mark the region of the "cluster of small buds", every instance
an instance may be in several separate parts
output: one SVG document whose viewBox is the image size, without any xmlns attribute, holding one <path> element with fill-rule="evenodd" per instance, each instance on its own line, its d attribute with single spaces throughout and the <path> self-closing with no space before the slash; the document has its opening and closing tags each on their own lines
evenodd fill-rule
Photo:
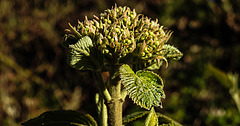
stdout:
<svg viewBox="0 0 240 126">
<path fill-rule="evenodd" d="M 74 32 L 76 37 L 80 38 L 84 36 L 89 36 L 93 41 L 95 46 L 104 54 L 108 54 L 111 56 L 115 55 L 119 58 L 126 56 L 129 52 L 141 59 L 145 59 L 147 60 L 152 59 L 157 57 L 161 54 L 160 51 L 162 47 L 168 40 L 171 35 L 170 31 L 164 32 L 163 27 L 158 24 L 158 20 L 155 21 L 140 14 L 137 14 L 135 10 L 132 11 L 129 7 L 117 7 L 116 5 L 112 9 L 108 9 L 101 13 L 100 17 L 94 16 L 94 20 L 88 20 L 86 16 L 83 22 L 78 21 L 78 27 L 73 27 L 70 25 L 71 28 Z"/>
</svg>

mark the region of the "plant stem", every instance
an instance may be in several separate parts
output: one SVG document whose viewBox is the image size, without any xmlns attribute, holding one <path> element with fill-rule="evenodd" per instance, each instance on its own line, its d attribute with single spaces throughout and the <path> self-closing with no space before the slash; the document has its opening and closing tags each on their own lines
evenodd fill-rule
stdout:
<svg viewBox="0 0 240 126">
<path fill-rule="evenodd" d="M 99 87 L 99 91 L 102 95 L 103 93 L 104 98 L 107 102 L 111 100 L 111 97 L 108 90 L 107 89 L 107 88 L 104 82 L 102 77 L 102 73 L 98 71 L 96 72 L 94 72 L 95 77 L 99 84 L 98 87 Z"/>
<path fill-rule="evenodd" d="M 121 82 L 119 78 L 119 77 L 114 78 L 116 79 L 110 79 L 110 84 L 109 91 L 112 98 L 110 102 L 108 104 L 108 118 L 109 126 L 122 126 L 122 106 L 123 102 L 121 96 Z"/>
</svg>

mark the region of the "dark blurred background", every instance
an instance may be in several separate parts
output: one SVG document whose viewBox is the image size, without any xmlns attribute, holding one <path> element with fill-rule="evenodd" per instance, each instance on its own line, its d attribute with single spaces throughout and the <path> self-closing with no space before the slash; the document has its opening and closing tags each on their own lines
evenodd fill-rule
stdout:
<svg viewBox="0 0 240 126">
<path fill-rule="evenodd" d="M 206 72 L 206 68 L 207 64 L 211 64 L 224 72 L 239 72 L 240 68 L 240 0 L 138 0 L 50 0 L 1 0 L 0 3 L 0 126 L 17 126 L 22 122 L 28 119 L 35 117 L 48 110 L 70 109 L 88 113 L 96 117 L 94 98 L 97 91 L 96 84 L 90 72 L 80 72 L 69 67 L 66 62 L 66 58 L 67 50 L 60 44 L 64 35 L 64 29 L 68 28 L 68 21 L 73 25 L 77 25 L 77 20 L 83 21 L 85 14 L 90 20 L 94 15 L 98 15 L 106 9 L 112 7 L 116 3 L 122 6 L 128 6 L 133 9 L 135 7 L 137 13 L 141 13 L 155 20 L 157 18 L 161 24 L 174 31 L 169 43 L 175 46 L 185 54 L 180 61 L 169 61 L 169 68 L 162 68 L 158 71 L 164 79 L 165 85 L 166 98 L 163 102 L 163 109 L 157 108 L 158 111 L 163 113 L 185 125 L 193 125 L 197 126 L 204 125 L 212 126 L 219 125 L 240 125 L 240 116 L 235 103 L 232 99 L 228 89 L 217 80 Z M 135 105 L 127 98 L 124 108 L 124 115 L 134 111 L 143 110 Z"/>
</svg>

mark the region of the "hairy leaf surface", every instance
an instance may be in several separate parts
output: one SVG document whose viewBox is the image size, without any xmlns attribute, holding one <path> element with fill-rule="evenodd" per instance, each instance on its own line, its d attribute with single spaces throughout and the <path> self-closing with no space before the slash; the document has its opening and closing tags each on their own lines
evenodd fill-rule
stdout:
<svg viewBox="0 0 240 126">
<path fill-rule="evenodd" d="M 27 121 L 21 124 L 24 126 L 84 126 L 82 125 L 91 126 L 97 126 L 97 124 L 93 117 L 87 114 L 83 114 L 75 111 L 69 110 L 61 110 L 57 111 L 49 111 L 44 113 L 37 117 Z"/>
<path fill-rule="evenodd" d="M 168 44 L 164 44 L 162 50 L 160 51 L 165 58 L 170 59 L 179 60 L 182 56 L 183 55 L 177 48 L 173 46 Z"/>
<path fill-rule="evenodd" d="M 93 44 L 91 38 L 90 38 L 87 36 L 84 37 L 80 39 L 74 44 L 69 45 L 70 50 L 69 53 L 68 60 L 68 64 L 74 68 L 78 69 L 79 70 L 96 70 L 100 68 L 102 63 L 102 57 L 101 53 L 98 52 L 98 50 L 93 48 Z"/>
<path fill-rule="evenodd" d="M 167 62 L 166 60 L 169 59 L 179 60 L 182 56 L 183 54 L 175 47 L 171 45 L 165 44 L 164 44 L 160 52 L 161 56 L 165 57 L 165 60 L 166 64 Z M 160 68 L 163 62 L 162 59 L 160 62 L 156 62 L 148 67 L 146 68 L 150 70 L 158 69 Z M 158 60 L 157 58 L 156 60 Z"/>
<path fill-rule="evenodd" d="M 144 108 L 149 109 L 153 106 L 158 106 L 162 107 L 161 102 L 161 98 L 165 98 L 165 95 L 163 89 L 163 82 L 161 78 L 156 74 L 150 71 L 143 71 L 141 70 L 136 72 L 136 75 L 134 72 L 129 66 L 125 64 L 120 67 L 120 76 L 122 83 L 127 91 L 130 98 L 138 105 Z"/>
</svg>

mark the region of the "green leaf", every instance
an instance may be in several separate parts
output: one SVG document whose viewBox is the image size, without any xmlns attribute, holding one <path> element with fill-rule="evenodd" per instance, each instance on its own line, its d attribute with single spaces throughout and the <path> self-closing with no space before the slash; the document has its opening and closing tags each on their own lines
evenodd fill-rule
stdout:
<svg viewBox="0 0 240 126">
<path fill-rule="evenodd" d="M 158 126 L 158 118 L 155 112 L 154 107 L 152 107 L 150 112 L 147 117 L 145 121 L 145 125 L 143 126 Z"/>
<path fill-rule="evenodd" d="M 169 123 L 167 124 L 162 124 L 158 126 L 180 126 L 178 125 L 173 123 Z"/>
<path fill-rule="evenodd" d="M 136 112 L 130 114 L 123 117 L 123 123 L 128 123 L 136 120 L 140 118 L 141 118 L 149 113 L 149 111 L 141 111 L 139 112 L 140 111 Z"/>
<path fill-rule="evenodd" d="M 80 39 L 74 44 L 70 44 L 69 47 L 70 49 L 68 57 L 68 64 L 74 68 L 78 69 L 79 70 L 97 70 L 101 68 L 103 57 L 102 55 L 97 49 L 93 48 L 93 44 L 91 38 L 90 38 L 87 36 L 84 37 Z"/>
<path fill-rule="evenodd" d="M 62 44 L 63 46 L 69 48 L 69 45 L 76 43 L 78 40 L 75 36 L 70 34 L 71 35 L 64 35 L 63 41 Z"/>
<path fill-rule="evenodd" d="M 162 66 L 163 62 L 161 61 L 159 62 L 157 62 L 146 68 L 149 70 L 161 69 L 159 68 Z"/>
<path fill-rule="evenodd" d="M 141 70 L 135 73 L 134 72 L 128 65 L 125 64 L 121 66 L 119 70 L 120 74 L 121 81 L 125 88 L 130 98 L 138 105 L 146 109 L 150 109 L 153 106 L 158 106 L 162 107 L 161 100 L 161 98 L 165 98 L 165 95 L 163 89 L 163 82 L 161 78 L 156 74 L 150 71 L 143 71 Z"/>
<path fill-rule="evenodd" d="M 232 83 L 227 74 L 222 71 L 219 69 L 210 64 L 208 64 L 207 67 L 206 72 L 212 74 L 222 85 L 223 86 L 229 89 L 230 88 L 232 87 Z"/>
<path fill-rule="evenodd" d="M 183 55 L 177 48 L 173 46 L 168 44 L 164 44 L 160 52 L 166 59 L 170 59 L 179 60 Z"/>
<path fill-rule="evenodd" d="M 158 112 L 156 113 L 158 118 L 163 118 L 161 119 L 168 120 L 166 121 L 170 123 L 167 124 L 163 124 L 167 126 L 167 125 L 176 126 L 183 126 L 181 124 L 169 117 L 161 113 Z"/>
<path fill-rule="evenodd" d="M 151 111 L 137 111 L 139 112 L 135 112 L 130 114 L 123 117 L 123 123 L 127 123 L 126 124 L 130 122 L 136 121 L 138 119 L 146 118 L 145 117 L 147 114 L 148 116 Z M 165 124 L 162 124 L 160 125 L 169 126 L 167 125 L 172 126 L 182 126 L 181 124 L 169 117 L 161 113 L 157 112 L 155 112 L 157 117 L 160 123 L 162 119 L 163 121 L 164 119 Z"/>
<path fill-rule="evenodd" d="M 229 89 L 229 93 L 230 93 L 234 101 L 237 106 L 239 112 L 240 114 L 240 95 L 238 85 L 238 80 L 239 76 L 236 72 L 235 74 L 229 73 L 228 74 L 223 72 L 223 71 L 217 68 L 210 64 L 208 64 L 207 67 L 206 72 L 209 73 L 217 79 L 224 87 Z"/>
<path fill-rule="evenodd" d="M 99 122 L 101 126 L 106 126 L 108 124 L 108 120 L 107 120 L 108 118 L 107 107 L 105 103 L 106 103 L 103 97 L 97 93 L 96 92 L 95 100 L 97 107 L 99 119 Z"/>
<path fill-rule="evenodd" d="M 97 124 L 93 117 L 87 114 L 83 114 L 75 111 L 69 110 L 61 110 L 57 111 L 50 111 L 42 113 L 41 115 L 35 118 L 29 120 L 21 124 L 24 126 L 97 126 Z"/>
</svg>

